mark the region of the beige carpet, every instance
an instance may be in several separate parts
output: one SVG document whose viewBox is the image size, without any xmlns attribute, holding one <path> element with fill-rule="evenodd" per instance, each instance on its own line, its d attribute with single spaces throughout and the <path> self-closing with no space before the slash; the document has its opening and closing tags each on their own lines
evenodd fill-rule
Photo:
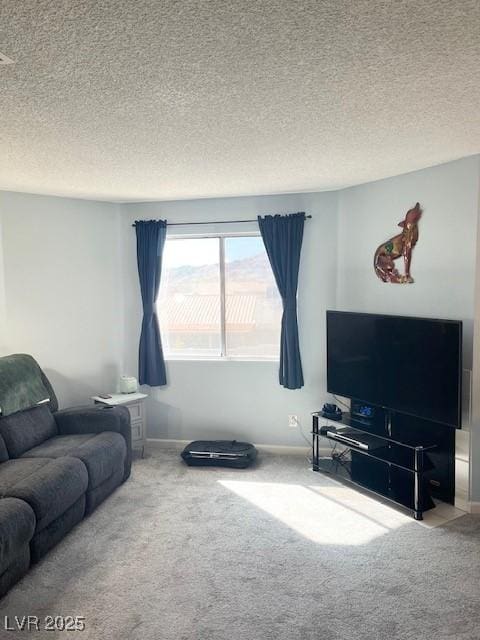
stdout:
<svg viewBox="0 0 480 640">
<path fill-rule="evenodd" d="M 135 462 L 132 478 L 75 530 L 0 601 L 2 638 L 78 638 L 82 640 L 421 640 L 478 640 L 480 636 L 480 517 L 465 516 L 437 529 L 426 529 L 397 511 L 311 472 L 303 457 L 279 457 L 263 454 L 256 468 L 245 471 L 186 468 L 178 457 L 178 452 L 158 450 Z M 15 616 L 37 615 L 41 621 L 48 615 L 85 616 L 86 628 L 83 632 L 32 631 L 24 633 L 4 630 L 5 616 L 11 626 Z"/>
</svg>

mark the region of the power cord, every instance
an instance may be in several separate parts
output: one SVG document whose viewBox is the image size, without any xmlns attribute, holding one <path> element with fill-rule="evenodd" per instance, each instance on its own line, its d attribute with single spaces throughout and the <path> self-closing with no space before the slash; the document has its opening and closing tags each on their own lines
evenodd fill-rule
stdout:
<svg viewBox="0 0 480 640">
<path fill-rule="evenodd" d="M 337 445 L 336 442 L 332 449 L 331 456 L 333 461 L 340 466 L 345 469 L 351 479 L 351 471 L 350 467 L 351 459 L 348 458 L 350 451 L 349 449 L 345 449 L 337 454 L 336 451 Z"/>
</svg>

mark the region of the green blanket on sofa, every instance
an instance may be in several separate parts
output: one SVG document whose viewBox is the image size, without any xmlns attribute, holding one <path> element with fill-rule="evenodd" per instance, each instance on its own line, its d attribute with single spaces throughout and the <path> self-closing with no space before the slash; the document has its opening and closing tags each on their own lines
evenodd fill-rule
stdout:
<svg viewBox="0 0 480 640">
<path fill-rule="evenodd" d="M 42 380 L 41 369 L 32 356 L 24 354 L 16 354 L 0 358 L 0 416 L 5 416 L 49 401 L 49 393 Z"/>
</svg>

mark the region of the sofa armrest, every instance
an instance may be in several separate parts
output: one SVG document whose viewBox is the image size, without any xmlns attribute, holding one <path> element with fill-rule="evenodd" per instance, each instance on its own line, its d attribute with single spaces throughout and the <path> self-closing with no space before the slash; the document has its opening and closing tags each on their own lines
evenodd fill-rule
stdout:
<svg viewBox="0 0 480 640">
<path fill-rule="evenodd" d="M 85 406 L 75 407 L 58 411 L 53 414 L 60 435 L 99 433 L 106 431 L 112 431 L 121 434 L 125 440 L 127 453 L 125 463 L 125 470 L 124 479 L 126 480 L 130 474 L 132 455 L 132 442 L 131 433 L 130 414 L 127 408 L 123 406 L 110 407 L 98 405 L 96 406 Z"/>
</svg>

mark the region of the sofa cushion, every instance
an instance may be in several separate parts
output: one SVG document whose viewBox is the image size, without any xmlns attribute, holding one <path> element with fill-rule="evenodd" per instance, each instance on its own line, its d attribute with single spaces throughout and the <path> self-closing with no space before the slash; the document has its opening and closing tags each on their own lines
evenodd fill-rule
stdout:
<svg viewBox="0 0 480 640">
<path fill-rule="evenodd" d="M 57 434 L 57 429 L 55 419 L 47 406 L 40 406 L 4 417 L 0 418 L 0 433 L 6 445 L 8 452 L 10 458 L 18 458 L 26 451 L 40 444 L 49 438 Z"/>
<path fill-rule="evenodd" d="M 31 560 L 32 564 L 37 562 L 52 548 L 61 541 L 74 526 L 82 520 L 85 514 L 86 494 L 84 494 L 71 506 L 56 519 L 40 531 L 36 531 L 30 543 Z"/>
<path fill-rule="evenodd" d="M 126 453 L 125 439 L 118 433 L 105 431 L 99 434 L 76 434 L 56 436 L 48 440 L 42 444 L 27 451 L 23 454 L 22 458 L 59 458 L 65 456 L 69 456 L 80 459 L 85 465 L 88 471 L 89 481 L 88 488 L 92 489 L 98 487 L 120 469 L 124 468 Z"/>
<path fill-rule="evenodd" d="M 21 500 L 13 498 L 0 499 L 0 574 L 2 574 L 14 561 L 17 556 L 21 554 L 26 545 L 31 541 L 35 528 L 35 516 L 31 508 L 28 504 Z"/>
<path fill-rule="evenodd" d="M 65 457 L 54 460 L 38 458 L 23 458 L 15 460 L 10 460 L 0 464 L 0 496 L 18 498 L 23 500 L 33 509 L 37 521 L 36 526 L 36 531 L 40 531 L 64 512 L 85 493 L 88 485 L 88 474 L 84 464 L 78 459 L 70 457 Z"/>
<path fill-rule="evenodd" d="M 58 428 L 58 435 L 89 434 L 96 434 L 107 431 L 118 433 L 124 437 L 127 452 L 124 467 L 124 474 L 123 479 L 126 480 L 129 476 L 131 471 L 132 451 L 132 435 L 130 414 L 129 409 L 125 406 L 117 406 L 108 408 L 97 405 L 92 405 L 84 407 L 76 407 L 59 411 L 53 414 Z"/>
</svg>

